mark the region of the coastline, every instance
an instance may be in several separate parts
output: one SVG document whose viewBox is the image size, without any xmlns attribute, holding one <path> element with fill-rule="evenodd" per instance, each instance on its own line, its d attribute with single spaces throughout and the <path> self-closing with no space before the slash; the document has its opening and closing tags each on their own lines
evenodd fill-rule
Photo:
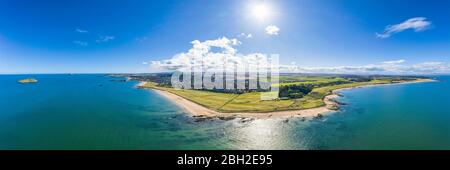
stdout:
<svg viewBox="0 0 450 170">
<path fill-rule="evenodd" d="M 356 87 L 344 88 L 334 90 L 331 92 L 337 94 L 337 92 L 345 90 L 348 90 L 360 88 L 365 88 L 379 86 L 387 86 L 398 85 L 411 84 L 420 83 L 433 82 L 437 82 L 437 80 L 431 79 L 426 79 L 422 80 L 419 80 L 407 82 L 396 83 L 384 84 L 375 84 L 360 86 Z"/>
<path fill-rule="evenodd" d="M 299 110 L 292 110 L 271 112 L 253 113 L 247 112 L 225 113 L 220 112 L 207 108 L 196 103 L 186 99 L 173 93 L 162 90 L 151 88 L 154 92 L 168 99 L 195 117 L 210 118 L 221 118 L 225 119 L 232 118 L 251 118 L 258 119 L 281 118 L 295 118 L 293 117 L 302 118 L 320 118 L 327 114 L 339 111 L 331 108 L 339 107 L 339 103 L 334 100 L 340 96 L 339 91 L 352 89 L 386 85 L 394 85 L 415 83 L 432 82 L 436 80 L 420 80 L 422 81 L 404 82 L 400 83 L 384 84 L 377 84 L 369 85 L 347 88 L 337 89 L 332 91 L 329 95 L 325 96 L 323 100 L 325 104 L 325 106 L 314 108 Z M 136 86 L 139 87 L 148 82 L 141 82 Z"/>
<path fill-rule="evenodd" d="M 240 112 L 232 113 L 224 113 L 220 112 L 210 109 L 188 100 L 175 94 L 166 91 L 155 89 L 151 89 L 160 95 L 168 99 L 176 104 L 195 117 L 225 118 L 229 118 L 233 117 L 238 118 L 250 118 L 263 119 L 272 118 L 295 117 L 310 118 L 319 116 L 319 115 L 327 113 L 334 112 L 334 110 L 329 109 L 330 105 L 335 105 L 338 104 L 332 100 L 337 97 L 339 96 L 335 94 L 326 96 L 324 100 L 326 104 L 326 106 L 316 108 L 300 110 L 279 111 L 275 112 L 253 113 Z"/>
</svg>

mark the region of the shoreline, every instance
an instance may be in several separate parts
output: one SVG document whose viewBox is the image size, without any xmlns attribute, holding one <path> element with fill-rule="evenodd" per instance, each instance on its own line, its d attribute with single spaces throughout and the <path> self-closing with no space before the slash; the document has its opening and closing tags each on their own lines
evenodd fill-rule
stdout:
<svg viewBox="0 0 450 170">
<path fill-rule="evenodd" d="M 224 118 L 254 118 L 258 119 L 277 118 L 291 117 L 310 118 L 317 117 L 324 114 L 336 111 L 328 108 L 330 104 L 331 105 L 336 105 L 338 104 L 331 99 L 338 98 L 338 95 L 334 94 L 326 96 L 324 100 L 325 100 L 326 106 L 315 108 L 300 110 L 293 110 L 270 112 L 266 112 L 260 113 L 254 112 L 246 112 L 226 113 L 220 112 L 210 109 L 188 100 L 182 97 L 172 93 L 166 91 L 155 89 L 151 89 L 160 95 L 168 99 L 176 104 L 195 117 Z"/>
<path fill-rule="evenodd" d="M 362 88 L 378 86 L 387 85 L 395 85 L 417 83 L 429 82 L 433 82 L 437 80 L 424 80 L 422 81 L 404 82 L 400 83 L 384 84 L 377 84 L 369 85 L 347 88 L 337 89 L 332 91 L 329 95 L 325 96 L 323 100 L 325 104 L 325 106 L 314 108 L 299 110 L 292 110 L 269 112 L 263 112 L 259 113 L 247 112 L 225 113 L 216 111 L 205 107 L 198 104 L 182 97 L 167 91 L 151 88 L 153 91 L 169 100 L 180 107 L 187 112 L 195 117 L 204 118 L 219 118 L 223 119 L 234 118 L 251 118 L 258 119 L 281 118 L 294 118 L 294 117 L 306 119 L 307 118 L 320 118 L 327 114 L 333 113 L 339 111 L 331 109 L 332 108 L 339 107 L 339 103 L 334 100 L 340 96 L 339 91 L 353 89 L 358 88 Z M 139 87 L 148 82 L 141 82 L 136 86 Z"/>
<path fill-rule="evenodd" d="M 333 90 L 332 93 L 336 93 L 340 91 L 347 90 L 355 89 L 360 88 L 364 88 L 380 86 L 386 86 L 399 85 L 410 84 L 421 83 L 434 82 L 438 82 L 437 80 L 431 79 L 427 79 L 423 80 L 419 80 L 408 82 L 395 83 L 385 84 L 375 84 L 360 86 L 356 87 L 344 88 Z"/>
</svg>

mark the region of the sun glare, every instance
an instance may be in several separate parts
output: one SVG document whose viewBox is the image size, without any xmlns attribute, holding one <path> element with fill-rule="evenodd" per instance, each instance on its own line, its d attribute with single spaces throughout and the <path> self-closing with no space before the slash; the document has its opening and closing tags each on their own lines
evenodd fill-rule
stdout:
<svg viewBox="0 0 450 170">
<path fill-rule="evenodd" d="M 253 5 L 251 10 L 253 17 L 254 17 L 260 21 L 262 21 L 267 20 L 270 16 L 271 11 L 270 10 L 269 6 L 263 3 L 259 4 Z"/>
</svg>

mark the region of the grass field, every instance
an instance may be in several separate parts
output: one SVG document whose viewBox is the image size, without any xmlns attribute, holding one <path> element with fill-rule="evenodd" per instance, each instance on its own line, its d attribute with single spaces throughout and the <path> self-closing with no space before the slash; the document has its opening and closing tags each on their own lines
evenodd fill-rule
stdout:
<svg viewBox="0 0 450 170">
<path fill-rule="evenodd" d="M 329 77 L 321 76 L 323 77 L 317 76 L 314 77 L 310 76 L 280 76 L 279 79 L 281 83 L 277 84 L 274 84 L 274 86 L 278 86 L 297 85 L 308 85 L 308 84 L 312 85 L 316 85 L 320 86 L 320 85 L 333 83 L 342 82 L 346 82 L 350 83 L 351 82 L 347 79 L 338 77 Z"/>
<path fill-rule="evenodd" d="M 211 109 L 222 112 L 267 112 L 279 110 L 285 110 L 294 103 L 292 100 L 282 100 L 264 101 L 260 100 L 261 92 L 255 92 L 239 94 L 222 93 L 206 91 L 198 90 L 194 90 L 176 89 L 165 87 L 161 87 L 154 83 L 149 82 L 142 86 L 144 88 L 150 88 L 167 91 L 175 94 L 196 103 Z"/>
<path fill-rule="evenodd" d="M 314 108 L 325 106 L 325 104 L 323 100 L 326 96 L 331 94 L 333 90 L 371 85 L 396 83 L 407 82 L 405 81 L 399 81 L 389 78 L 382 78 L 364 82 L 354 82 L 344 78 L 334 77 L 302 77 L 280 77 L 281 86 L 289 85 L 293 84 L 297 85 L 303 83 L 317 85 L 310 93 L 299 99 L 275 100 L 265 101 L 261 100 L 261 92 L 250 92 L 241 94 L 223 93 L 199 90 L 174 89 L 169 87 L 163 87 L 159 86 L 155 83 L 149 82 L 144 85 L 143 88 L 152 88 L 170 92 L 208 108 L 221 112 L 268 112 L 288 110 L 296 110 Z M 336 85 L 325 85 L 337 82 L 343 83 Z M 421 79 L 416 79 L 416 81 L 421 81 Z"/>
</svg>

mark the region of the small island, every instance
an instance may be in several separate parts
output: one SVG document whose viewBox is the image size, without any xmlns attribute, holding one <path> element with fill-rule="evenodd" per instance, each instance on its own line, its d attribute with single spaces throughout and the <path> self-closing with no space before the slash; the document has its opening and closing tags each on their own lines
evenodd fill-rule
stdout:
<svg viewBox="0 0 450 170">
<path fill-rule="evenodd" d="M 340 96 L 339 90 L 369 86 L 410 83 L 415 83 L 433 81 L 427 77 L 415 76 L 393 76 L 373 75 L 369 76 L 353 75 L 314 75 L 292 74 L 284 74 L 279 77 L 281 83 L 272 85 L 279 86 L 279 98 L 275 100 L 267 101 L 260 100 L 260 95 L 265 91 L 255 90 L 232 91 L 208 90 L 178 90 L 171 87 L 170 82 L 171 73 L 163 73 L 159 74 L 121 75 L 140 82 L 137 88 L 143 88 L 150 89 L 174 102 L 196 117 L 206 117 L 231 118 L 239 117 L 250 118 L 296 117 L 309 118 L 322 118 L 323 114 L 335 112 L 344 103 L 340 103 L 335 99 Z"/>
<path fill-rule="evenodd" d="M 24 84 L 36 83 L 39 81 L 37 79 L 31 78 L 26 78 L 28 79 L 23 79 L 18 81 L 19 83 Z"/>
</svg>

